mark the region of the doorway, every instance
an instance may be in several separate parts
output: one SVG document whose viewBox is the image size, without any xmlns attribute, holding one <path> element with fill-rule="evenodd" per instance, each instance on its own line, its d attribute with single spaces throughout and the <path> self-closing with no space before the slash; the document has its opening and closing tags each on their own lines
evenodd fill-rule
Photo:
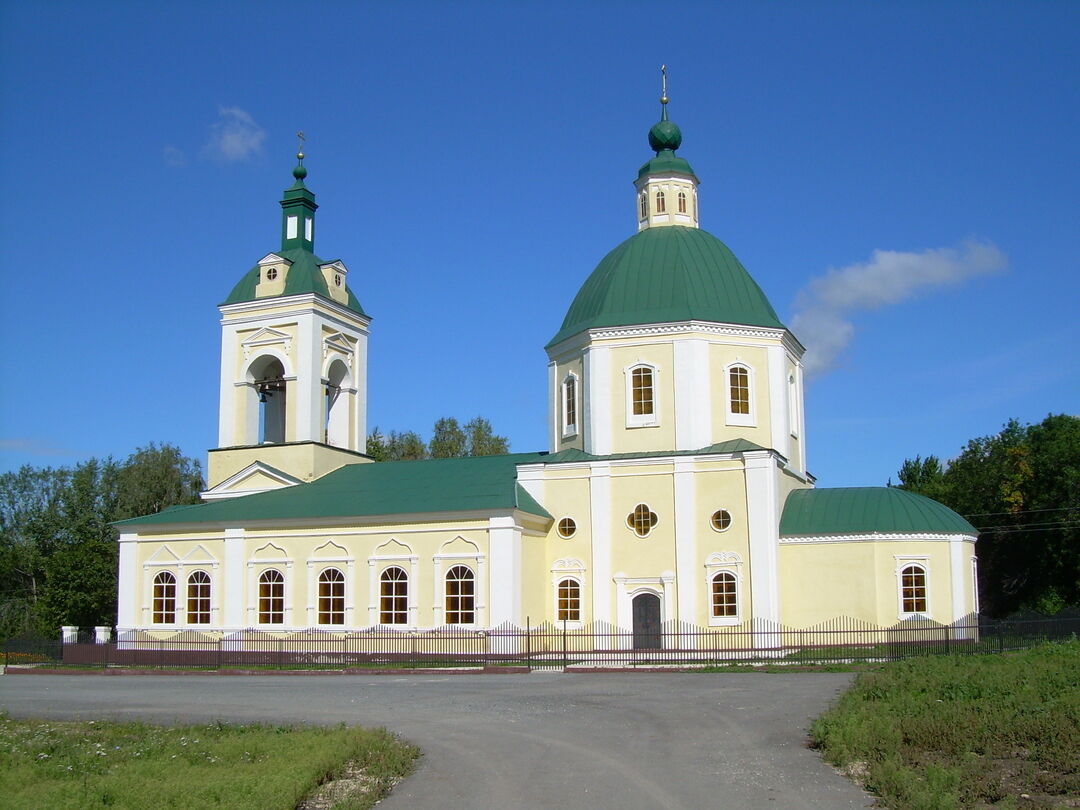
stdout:
<svg viewBox="0 0 1080 810">
<path fill-rule="evenodd" d="M 661 606 L 660 599 L 657 595 L 650 593 L 643 593 L 634 597 L 632 601 L 633 635 L 633 648 L 638 649 L 661 649 Z"/>
</svg>

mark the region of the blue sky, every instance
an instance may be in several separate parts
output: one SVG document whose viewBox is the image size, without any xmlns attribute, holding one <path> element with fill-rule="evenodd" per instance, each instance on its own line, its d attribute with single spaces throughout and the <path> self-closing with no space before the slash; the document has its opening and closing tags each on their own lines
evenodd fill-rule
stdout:
<svg viewBox="0 0 1080 810">
<path fill-rule="evenodd" d="M 0 470 L 125 454 L 151 441 L 170 441 L 201 461 L 216 442 L 219 304 L 242 273 L 279 244 L 280 193 L 290 182 L 298 128 L 307 132 L 308 185 L 319 199 L 317 253 L 346 261 L 354 290 L 370 315 L 369 427 L 429 432 L 436 417 L 486 415 L 517 451 L 545 449 L 546 344 L 591 268 L 635 228 L 632 180 L 650 153 L 645 135 L 659 115 L 659 64 L 669 64 L 671 116 L 684 130 L 682 150 L 701 178 L 702 226 L 727 243 L 767 293 L 777 311 L 820 356 L 807 395 L 808 466 L 825 486 L 882 484 L 914 454 L 955 455 L 967 439 L 997 431 L 1009 417 L 1036 422 L 1050 412 L 1079 413 L 1080 71 L 1075 57 L 1080 3 L 1053 3 L 249 3 L 53 3 L 0 4 L 0 148 L 3 294 L 0 298 Z"/>
</svg>

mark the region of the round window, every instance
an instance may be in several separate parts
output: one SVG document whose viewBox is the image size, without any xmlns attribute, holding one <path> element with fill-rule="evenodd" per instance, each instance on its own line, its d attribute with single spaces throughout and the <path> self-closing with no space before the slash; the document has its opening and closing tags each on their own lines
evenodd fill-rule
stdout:
<svg viewBox="0 0 1080 810">
<path fill-rule="evenodd" d="M 278 275 L 278 269 L 275 267 L 269 267 L 266 272 L 266 278 L 268 281 L 272 281 L 276 279 Z"/>
<path fill-rule="evenodd" d="M 576 532 L 576 523 L 572 518 L 566 517 L 559 521 L 557 529 L 559 535 L 564 538 L 571 538 Z"/>
<path fill-rule="evenodd" d="M 627 523 L 628 527 L 634 530 L 638 537 L 647 537 L 651 531 L 658 523 L 658 515 L 643 503 L 636 506 L 634 510 L 627 516 Z"/>
<path fill-rule="evenodd" d="M 720 509 L 713 513 L 711 517 L 711 524 L 714 530 L 722 532 L 726 530 L 730 527 L 732 520 L 730 513 L 725 509 Z"/>
</svg>

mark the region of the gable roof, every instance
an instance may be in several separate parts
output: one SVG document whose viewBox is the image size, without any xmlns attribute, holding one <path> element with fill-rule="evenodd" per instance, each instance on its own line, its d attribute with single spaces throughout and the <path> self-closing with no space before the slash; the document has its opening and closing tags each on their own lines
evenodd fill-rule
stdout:
<svg viewBox="0 0 1080 810">
<path fill-rule="evenodd" d="M 780 525 L 780 536 L 814 536 L 848 534 L 893 533 L 978 535 L 978 530 L 960 515 L 942 504 L 924 496 L 894 487 L 801 489 L 792 491 L 786 500 Z"/>
<path fill-rule="evenodd" d="M 450 512 L 491 511 L 514 509 L 545 518 L 553 517 L 516 482 L 516 466 L 540 459 L 539 453 L 464 458 L 349 464 L 312 482 L 271 491 L 195 505 L 147 516 L 117 522 L 118 526 L 138 529 L 145 526 L 196 523 L 245 523 L 270 520 L 310 519 Z"/>
</svg>

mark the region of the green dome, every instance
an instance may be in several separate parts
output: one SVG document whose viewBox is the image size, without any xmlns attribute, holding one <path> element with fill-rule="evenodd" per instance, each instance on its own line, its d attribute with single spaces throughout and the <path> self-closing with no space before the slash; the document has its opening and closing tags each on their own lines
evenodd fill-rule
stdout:
<svg viewBox="0 0 1080 810">
<path fill-rule="evenodd" d="M 650 130 L 648 136 L 650 146 L 656 153 L 666 149 L 676 150 L 680 147 L 682 140 L 681 131 L 677 125 L 665 118 L 654 125 Z"/>
<path fill-rule="evenodd" d="M 924 496 L 894 487 L 864 487 L 852 488 L 801 489 L 791 492 L 786 501 L 780 525 L 780 536 L 812 536 L 883 533 L 916 534 L 950 534 L 977 535 L 978 530 L 960 515 L 942 504 Z"/>
<path fill-rule="evenodd" d="M 291 262 L 286 278 L 285 287 L 279 297 L 310 293 L 315 293 L 327 299 L 333 300 L 322 273 L 320 266 L 328 263 L 303 248 L 274 251 L 277 255 L 281 256 Z M 271 297 L 257 299 L 256 288 L 259 281 L 260 265 L 256 265 L 240 279 L 222 305 L 258 300 L 267 300 Z M 362 315 L 366 314 L 351 289 L 346 283 L 349 309 Z"/>
<path fill-rule="evenodd" d="M 645 228 L 614 248 L 599 264 L 582 286 L 566 314 L 561 328 L 548 347 L 589 328 L 696 320 L 777 328 L 784 328 L 763 292 L 727 246 L 703 229 L 681 226 Z"/>
</svg>

